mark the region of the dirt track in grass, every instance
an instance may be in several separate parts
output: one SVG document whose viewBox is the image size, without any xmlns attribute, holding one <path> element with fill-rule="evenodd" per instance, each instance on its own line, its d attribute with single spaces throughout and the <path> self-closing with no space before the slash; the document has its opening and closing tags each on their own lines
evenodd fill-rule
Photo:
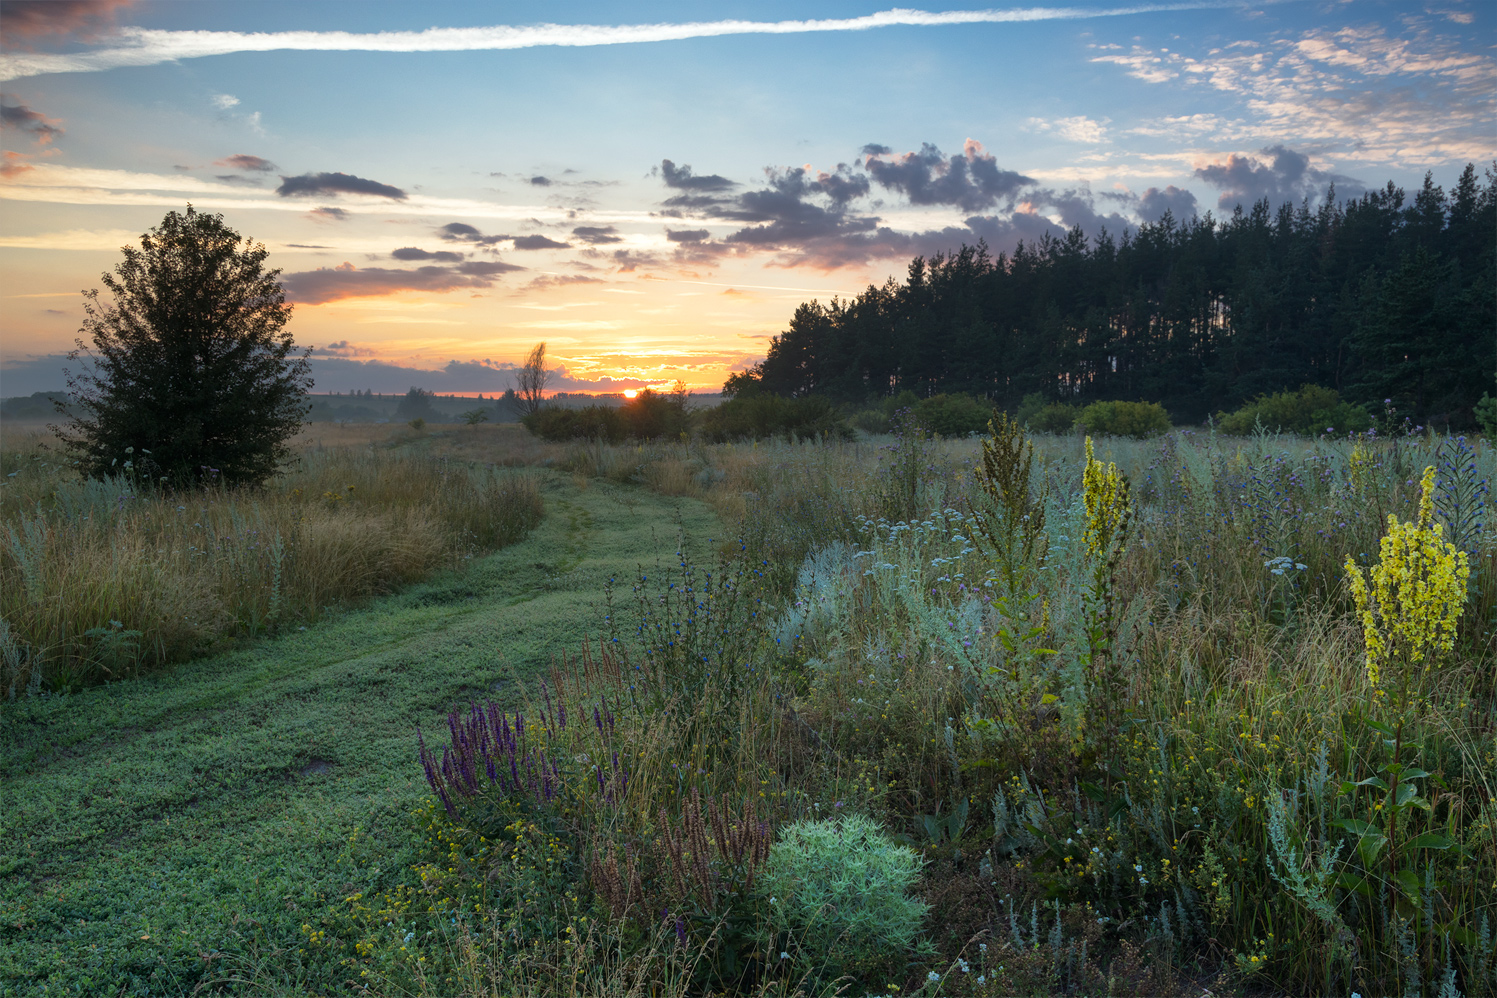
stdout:
<svg viewBox="0 0 1497 998">
<path fill-rule="evenodd" d="M 514 705 L 521 683 L 601 633 L 604 582 L 613 575 L 626 587 L 638 567 L 670 562 L 683 533 L 699 561 L 710 557 L 723 529 L 705 503 L 544 472 L 545 520 L 527 539 L 467 566 L 315 626 L 154 675 L 65 696 L 0 703 L 0 994 L 180 994 L 199 988 L 298 994 L 345 990 L 339 968 L 302 954 L 302 925 L 352 892 L 378 890 L 403 878 L 417 857 L 411 812 L 427 791 L 415 753 L 418 724 L 442 743 L 448 707 L 477 697 Z"/>
</svg>

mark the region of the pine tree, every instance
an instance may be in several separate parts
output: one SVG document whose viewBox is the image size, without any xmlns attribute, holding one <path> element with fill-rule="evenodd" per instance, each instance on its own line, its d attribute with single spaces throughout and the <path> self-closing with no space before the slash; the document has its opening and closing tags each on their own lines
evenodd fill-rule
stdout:
<svg viewBox="0 0 1497 998">
<path fill-rule="evenodd" d="M 123 247 L 124 260 L 101 278 L 113 301 L 100 302 L 98 288 L 85 293 L 83 333 L 91 338 L 91 348 L 80 338 L 69 359 L 86 365 L 68 378 L 73 417 L 59 433 L 87 476 L 102 477 L 130 465 L 137 476 L 178 485 L 211 479 L 231 484 L 259 484 L 274 474 L 289 456 L 288 440 L 306 420 L 311 380 L 307 349 L 297 354 L 291 335 L 283 330 L 292 315 L 275 270 L 265 270 L 267 250 L 226 226 L 221 215 L 197 214 L 189 204 L 185 213 L 169 212 L 158 226 L 142 236 L 140 247 Z"/>
</svg>

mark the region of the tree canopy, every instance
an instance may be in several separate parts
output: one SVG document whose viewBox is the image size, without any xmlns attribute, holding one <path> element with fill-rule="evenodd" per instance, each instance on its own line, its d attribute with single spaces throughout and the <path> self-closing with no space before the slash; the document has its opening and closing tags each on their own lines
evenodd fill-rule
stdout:
<svg viewBox="0 0 1497 998">
<path fill-rule="evenodd" d="M 1339 202 L 1332 187 L 1319 206 L 1259 203 L 1219 221 L 1210 214 L 1181 223 L 1170 216 L 1116 236 L 1104 231 L 1090 240 L 1080 229 L 993 257 L 984 244 L 910 263 L 906 280 L 869 288 L 853 299 L 803 303 L 757 367 L 735 378 L 730 391 L 864 400 L 910 390 L 922 396 L 959 390 L 986 397 L 1012 412 L 1028 394 L 1081 406 L 1100 399 L 1162 402 L 1177 422 L 1193 422 L 1261 395 L 1317 385 L 1335 389 L 1353 402 L 1379 405 L 1387 398 L 1417 418 L 1465 425 L 1497 370 L 1497 176 L 1488 171 L 1484 185 L 1469 164 L 1449 195 L 1428 177 L 1410 202 L 1394 184 Z"/>
<path fill-rule="evenodd" d="M 85 292 L 83 334 L 70 358 L 85 365 L 68 376 L 73 416 L 61 432 L 86 475 L 100 476 L 118 472 L 128 464 L 140 476 L 180 483 L 209 479 L 233 483 L 258 483 L 272 475 L 288 456 L 287 440 L 299 429 L 307 411 L 306 393 L 312 385 L 306 351 L 297 356 L 291 335 L 283 330 L 292 314 L 275 271 L 264 268 L 269 251 L 226 226 L 221 215 L 201 215 L 189 205 L 185 213 L 169 212 L 158 226 L 142 236 L 140 247 L 123 247 L 123 260 L 100 278 L 113 299 L 101 302 L 98 289 Z"/>
</svg>

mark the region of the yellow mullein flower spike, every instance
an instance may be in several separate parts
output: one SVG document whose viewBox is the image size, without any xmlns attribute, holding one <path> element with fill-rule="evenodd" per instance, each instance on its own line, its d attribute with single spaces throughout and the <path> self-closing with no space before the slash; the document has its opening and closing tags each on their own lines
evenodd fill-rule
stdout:
<svg viewBox="0 0 1497 998">
<path fill-rule="evenodd" d="M 1085 538 L 1088 553 L 1094 557 L 1108 557 L 1115 540 L 1119 540 L 1131 513 L 1131 502 L 1127 480 L 1111 461 L 1105 466 L 1095 458 L 1092 439 L 1088 435 L 1085 439 L 1085 466 L 1083 472 L 1083 495 L 1087 513 L 1087 526 Z"/>
<path fill-rule="evenodd" d="M 1436 480 L 1434 467 L 1425 468 L 1416 519 L 1404 523 L 1390 513 L 1387 532 L 1380 543 L 1379 562 L 1364 573 L 1348 554 L 1345 565 L 1357 619 L 1363 630 L 1366 669 L 1370 685 L 1381 688 L 1385 665 L 1422 665 L 1427 672 L 1441 654 L 1453 650 L 1457 625 L 1465 604 L 1470 570 L 1467 554 L 1443 539 L 1443 525 L 1434 522 L 1433 494 Z"/>
</svg>

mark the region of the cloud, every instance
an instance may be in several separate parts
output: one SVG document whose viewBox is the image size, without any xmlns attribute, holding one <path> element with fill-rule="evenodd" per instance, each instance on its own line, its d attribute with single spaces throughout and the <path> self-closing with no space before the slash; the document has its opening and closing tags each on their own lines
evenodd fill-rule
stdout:
<svg viewBox="0 0 1497 998">
<path fill-rule="evenodd" d="M 0 35 L 6 48 L 29 47 L 34 40 L 54 35 L 75 37 L 90 40 L 113 28 L 117 11 L 133 4 L 135 0 L 6 0 L 0 7 Z"/>
<path fill-rule="evenodd" d="M 213 165 L 251 172 L 274 172 L 277 168 L 274 163 L 261 157 L 248 154 L 235 154 L 216 161 Z"/>
<path fill-rule="evenodd" d="M 1083 116 L 1074 116 L 1052 119 L 1028 118 L 1028 126 L 1037 131 L 1055 133 L 1067 141 L 1094 144 L 1106 141 L 1106 122 L 1098 122 Z"/>
<path fill-rule="evenodd" d="M 678 190 L 705 192 L 725 191 L 737 186 L 735 182 L 719 175 L 695 176 L 690 166 L 685 164 L 678 168 L 670 159 L 663 159 L 659 168 L 660 175 L 667 186 Z"/>
<path fill-rule="evenodd" d="M 570 248 L 570 243 L 560 242 L 540 234 L 510 237 L 506 236 L 499 238 L 512 239 L 515 250 L 534 250 Z"/>
<path fill-rule="evenodd" d="M 282 176 L 282 183 L 275 192 L 282 197 L 348 193 L 383 197 L 395 200 L 406 200 L 408 196 L 405 191 L 392 186 L 340 172 L 332 173 L 327 172 L 290 177 Z"/>
<path fill-rule="evenodd" d="M 26 154 L 11 150 L 5 150 L 3 154 L 3 160 L 0 160 L 0 177 L 9 178 L 33 170 L 35 166 L 25 161 L 31 157 Z"/>
<path fill-rule="evenodd" d="M 348 210 L 338 207 L 322 206 L 309 211 L 309 216 L 318 221 L 346 221 L 350 217 Z"/>
<path fill-rule="evenodd" d="M 535 186 L 549 187 L 553 184 L 552 180 L 542 175 L 537 175 L 529 178 L 528 183 Z"/>
<path fill-rule="evenodd" d="M 512 272 L 523 271 L 526 267 L 499 261 L 469 261 L 461 264 L 457 269 L 460 273 L 471 276 L 490 277 Z"/>
<path fill-rule="evenodd" d="M 1148 188 L 1140 197 L 1137 209 L 1142 220 L 1146 222 L 1158 222 L 1167 211 L 1178 221 L 1182 221 L 1198 214 L 1197 199 L 1192 192 L 1170 185 L 1162 190 L 1154 187 Z"/>
<path fill-rule="evenodd" d="M 414 247 L 403 247 L 393 251 L 391 255 L 394 259 L 405 261 L 432 260 L 439 262 L 457 263 L 464 259 L 464 254 L 450 251 L 439 251 L 433 252 Z"/>
<path fill-rule="evenodd" d="M 666 228 L 666 237 L 668 241 L 678 243 L 696 243 L 707 239 L 710 235 L 709 230 L 705 229 L 673 230 Z"/>
<path fill-rule="evenodd" d="M 462 273 L 460 268 L 428 266 L 407 270 L 372 267 L 360 269 L 346 262 L 336 267 L 287 274 L 281 278 L 289 299 L 296 302 L 313 305 L 360 297 L 382 297 L 406 291 L 420 291 L 442 293 L 464 288 L 486 288 L 492 285 L 492 275 Z"/>
<path fill-rule="evenodd" d="M 511 238 L 503 235 L 485 235 L 477 228 L 467 223 L 455 222 L 446 224 L 437 230 L 439 237 L 448 241 L 471 242 L 480 245 L 490 246 L 496 243 Z"/>
<path fill-rule="evenodd" d="M 584 284 L 592 284 L 605 283 L 602 279 L 585 275 L 542 274 L 516 290 L 515 294 L 519 295 L 544 290 L 555 287 L 560 287 Z"/>
<path fill-rule="evenodd" d="M 1364 186 L 1357 180 L 1311 167 L 1309 156 L 1280 145 L 1261 149 L 1261 155 L 1271 158 L 1264 162 L 1250 155 L 1230 154 L 1225 162 L 1208 164 L 1193 171 L 1196 177 L 1221 191 L 1217 207 L 1230 210 L 1239 205 L 1247 207 L 1266 197 L 1272 207 L 1322 195 L 1332 183 L 1341 185 L 1343 194 L 1360 192 Z"/>
<path fill-rule="evenodd" d="M 213 104 L 221 110 L 227 111 L 240 104 L 240 99 L 233 95 L 227 94 L 215 94 L 210 97 Z"/>
<path fill-rule="evenodd" d="M 1156 84 L 1207 88 L 1236 97 L 1245 113 L 1242 118 L 1218 119 L 1203 115 L 1167 120 L 1169 127 L 1157 131 L 1133 129 L 1134 133 L 1212 140 L 1221 148 L 1244 143 L 1312 145 L 1322 150 L 1344 149 L 1359 161 L 1386 163 L 1404 167 L 1490 160 L 1497 151 L 1492 132 L 1492 94 L 1497 85 L 1497 61 L 1488 49 L 1471 48 L 1463 36 L 1443 34 L 1424 17 L 1411 13 L 1388 23 L 1279 33 L 1261 41 L 1233 41 L 1194 55 L 1185 51 L 1134 47 L 1129 53 L 1101 53 L 1091 61 L 1118 65 L 1132 77 Z"/>
<path fill-rule="evenodd" d="M 511 50 L 544 46 L 582 47 L 663 42 L 697 38 L 753 34 L 780 35 L 871 30 L 885 27 L 1015 23 L 1116 17 L 1152 12 L 1209 9 L 1221 6 L 1220 0 L 1198 0 L 1184 3 L 1145 4 L 1108 8 L 1054 7 L 940 11 L 892 9 L 858 17 L 775 21 L 729 20 L 629 25 L 543 24 L 520 26 L 503 25 L 362 33 L 338 31 L 239 32 L 235 31 L 174 31 L 133 27 L 121 29 L 122 44 L 114 48 L 74 53 L 16 53 L 0 58 L 0 80 L 45 73 L 100 71 L 125 66 L 143 66 L 183 59 L 244 52 L 264 52 L 276 50 L 414 52 Z"/>
<path fill-rule="evenodd" d="M 623 242 L 622 238 L 617 233 L 617 229 L 612 226 L 580 226 L 572 229 L 572 234 L 582 241 L 592 245 L 599 245 Z"/>
<path fill-rule="evenodd" d="M 883 159 L 884 154 L 866 156 L 865 166 L 872 178 L 883 187 L 901 192 L 915 205 L 954 205 L 968 212 L 977 212 L 995 206 L 1000 199 L 1010 198 L 1023 187 L 1035 183 L 1031 178 L 999 168 L 994 157 L 986 153 L 978 141 L 967 139 L 962 154 L 947 158 L 935 145 L 924 143 L 920 151 L 907 153 L 892 159 Z"/>
<path fill-rule="evenodd" d="M 225 175 L 215 175 L 215 179 L 231 185 L 254 186 L 261 186 L 261 182 L 257 179 L 245 177 L 235 174 L 229 174 Z"/>
<path fill-rule="evenodd" d="M 21 131 L 30 135 L 40 146 L 49 144 L 57 137 L 65 134 L 58 119 L 51 119 L 23 104 L 0 104 L 0 129 Z M 11 95 L 0 95 L 12 99 Z"/>
<path fill-rule="evenodd" d="M 874 143 L 870 143 L 864 145 L 859 153 L 864 156 L 878 156 L 890 154 L 894 150 L 890 147 L 885 145 Z"/>
</svg>

